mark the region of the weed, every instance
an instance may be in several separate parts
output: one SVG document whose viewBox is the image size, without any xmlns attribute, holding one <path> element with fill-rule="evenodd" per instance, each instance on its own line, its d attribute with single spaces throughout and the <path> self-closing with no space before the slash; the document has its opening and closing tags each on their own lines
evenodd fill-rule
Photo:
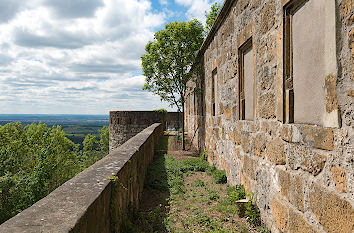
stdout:
<svg viewBox="0 0 354 233">
<path fill-rule="evenodd" d="M 253 203 L 254 192 L 249 195 L 249 200 L 246 204 L 246 209 L 245 214 L 248 222 L 253 226 L 259 226 L 261 225 L 261 221 L 259 208 L 255 205 Z"/>
<path fill-rule="evenodd" d="M 227 183 L 227 178 L 224 170 L 214 170 L 213 174 L 212 175 L 214 180 L 216 184 L 222 184 Z"/>
<path fill-rule="evenodd" d="M 194 180 L 194 182 L 192 184 L 193 187 L 201 187 L 205 186 L 204 182 L 202 180 L 198 179 Z"/>
<path fill-rule="evenodd" d="M 207 157 L 208 158 L 206 150 L 203 150 L 200 154 L 200 159 L 203 160 L 207 161 Z"/>
<path fill-rule="evenodd" d="M 215 164 L 211 165 L 213 166 L 209 166 L 206 170 L 206 172 L 210 177 L 212 175 L 215 170 L 217 170 L 215 166 Z"/>
<path fill-rule="evenodd" d="M 213 190 L 209 190 L 208 193 L 208 198 L 211 200 L 215 200 L 219 199 L 220 196 L 219 195 L 217 191 Z"/>
<path fill-rule="evenodd" d="M 199 171 L 203 172 L 209 167 L 209 163 L 207 161 L 195 158 L 189 158 L 191 159 L 187 159 L 182 162 L 181 169 L 182 172 L 193 171 Z"/>
<path fill-rule="evenodd" d="M 239 200 L 244 199 L 246 198 L 246 194 L 245 189 L 243 185 L 236 185 L 235 187 L 231 187 L 227 188 L 227 193 L 228 197 L 227 200 L 231 203 L 229 204 L 234 204 Z"/>
<path fill-rule="evenodd" d="M 156 160 L 149 166 L 146 180 L 145 185 L 146 186 L 153 189 L 163 191 L 169 191 L 173 195 L 181 194 L 184 192 L 183 185 L 183 175 L 181 171 L 181 167 L 179 162 L 175 160 L 171 155 L 165 155 L 160 157 Z"/>
<path fill-rule="evenodd" d="M 248 233 L 249 232 L 246 226 L 243 225 L 239 227 L 240 232 L 243 233 Z"/>
<path fill-rule="evenodd" d="M 271 233 L 271 231 L 265 226 L 259 226 L 255 229 L 259 232 L 262 233 Z"/>
<path fill-rule="evenodd" d="M 238 209 L 236 205 L 232 204 L 226 199 L 227 200 L 220 200 L 217 205 L 216 208 L 217 211 L 222 213 L 228 216 L 231 216 L 235 214 L 238 214 Z"/>
</svg>

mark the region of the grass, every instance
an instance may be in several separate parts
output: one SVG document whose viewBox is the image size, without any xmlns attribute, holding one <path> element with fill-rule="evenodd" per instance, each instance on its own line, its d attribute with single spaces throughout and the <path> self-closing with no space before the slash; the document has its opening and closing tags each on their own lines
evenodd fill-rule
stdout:
<svg viewBox="0 0 354 233">
<path fill-rule="evenodd" d="M 248 204 L 246 212 L 250 215 L 245 218 L 238 217 L 239 211 L 235 203 L 238 200 L 246 197 L 246 193 L 243 186 L 228 187 L 226 183 L 227 179 L 224 171 L 220 171 L 214 166 L 210 166 L 206 160 L 199 158 L 188 158 L 182 161 L 177 161 L 173 156 L 165 154 L 159 157 L 150 165 L 145 182 L 144 196 L 141 205 L 140 212 L 133 218 L 133 222 L 128 221 L 124 223 L 124 232 L 218 232 L 222 233 L 241 232 L 267 232 L 265 227 L 259 227 L 257 208 L 252 203 Z M 256 223 L 253 227 L 252 223 Z"/>
</svg>

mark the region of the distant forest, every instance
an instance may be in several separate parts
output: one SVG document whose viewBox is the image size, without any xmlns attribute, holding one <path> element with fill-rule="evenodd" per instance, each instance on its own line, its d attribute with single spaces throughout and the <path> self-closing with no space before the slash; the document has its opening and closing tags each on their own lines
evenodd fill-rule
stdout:
<svg viewBox="0 0 354 233">
<path fill-rule="evenodd" d="M 35 123 L 29 124 L 18 122 L 12 122 L 0 125 L 0 224 L 33 204 L 47 195 L 55 189 L 74 176 L 108 154 L 109 148 L 109 138 L 108 121 L 96 122 L 90 122 L 86 120 L 79 121 L 62 121 L 63 126 L 54 124 Z"/>
</svg>

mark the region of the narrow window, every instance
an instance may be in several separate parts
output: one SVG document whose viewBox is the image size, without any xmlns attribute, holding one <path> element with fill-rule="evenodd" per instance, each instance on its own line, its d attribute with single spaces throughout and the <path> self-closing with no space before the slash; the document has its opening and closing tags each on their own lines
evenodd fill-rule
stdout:
<svg viewBox="0 0 354 233">
<path fill-rule="evenodd" d="M 285 120 L 289 123 L 305 123 L 321 125 L 326 125 L 326 102 L 325 83 L 326 77 L 332 73 L 336 73 L 335 34 L 335 6 L 334 1 L 324 0 L 292 0 L 284 7 L 284 37 L 284 72 L 285 102 Z"/>
<path fill-rule="evenodd" d="M 194 93 L 193 98 L 194 113 L 194 115 L 197 115 L 197 111 L 196 100 L 196 87 L 193 92 Z"/>
<path fill-rule="evenodd" d="M 215 86 L 217 78 L 217 71 L 216 68 L 213 72 L 212 77 L 212 88 L 211 86 L 212 90 L 211 96 L 212 112 L 212 116 L 215 116 L 216 111 L 215 94 Z"/>
<path fill-rule="evenodd" d="M 254 93 L 254 84 L 255 86 L 254 77 L 253 51 L 252 48 L 252 38 L 248 39 L 239 49 L 239 72 L 240 70 L 239 77 L 239 118 L 241 120 L 253 120 L 255 111 L 254 110 L 254 105 L 255 107 L 254 100 L 255 102 Z"/>
</svg>

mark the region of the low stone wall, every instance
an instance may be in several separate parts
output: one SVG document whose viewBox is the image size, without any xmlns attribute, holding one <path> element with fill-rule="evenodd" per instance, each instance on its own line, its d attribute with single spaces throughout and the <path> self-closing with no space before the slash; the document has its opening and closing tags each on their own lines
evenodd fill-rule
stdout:
<svg viewBox="0 0 354 233">
<path fill-rule="evenodd" d="M 182 127 L 182 115 L 180 112 L 179 117 L 177 112 L 169 112 L 167 115 L 167 119 L 164 119 L 163 113 L 156 111 L 111 111 L 110 114 L 110 151 L 111 151 L 118 147 L 135 135 L 151 125 L 158 122 L 163 124 L 166 128 L 175 128 L 177 123 L 177 117 L 180 123 L 178 127 Z"/>
<path fill-rule="evenodd" d="M 140 195 L 143 189 L 144 181 L 148 165 L 152 161 L 154 154 L 154 145 L 163 133 L 163 128 L 162 124 L 153 124 L 126 142 L 121 146 L 113 151 L 104 158 L 62 185 L 47 196 L 30 207 L 4 223 L 0 227 L 0 232 L 8 233 L 17 232 L 54 232 L 58 233 L 71 232 L 96 232 L 103 233 L 120 232 L 120 226 L 125 216 L 129 216 L 133 212 L 138 209 Z"/>
</svg>

